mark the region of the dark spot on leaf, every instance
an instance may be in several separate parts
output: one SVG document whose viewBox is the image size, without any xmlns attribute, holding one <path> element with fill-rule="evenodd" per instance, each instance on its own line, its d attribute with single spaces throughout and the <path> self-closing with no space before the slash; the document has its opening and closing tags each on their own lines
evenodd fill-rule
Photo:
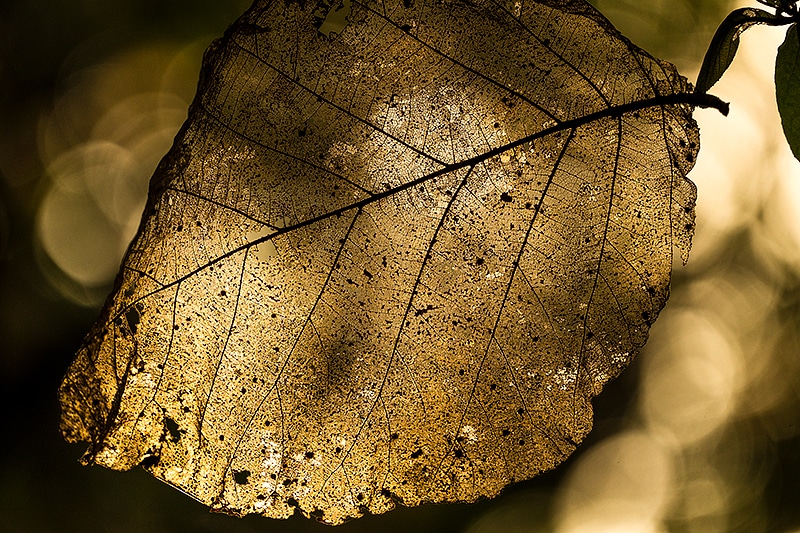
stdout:
<svg viewBox="0 0 800 533">
<path fill-rule="evenodd" d="M 144 468 L 150 468 L 156 466 L 159 462 L 160 456 L 153 454 L 147 455 L 141 460 L 139 464 Z"/>
<path fill-rule="evenodd" d="M 238 484 L 242 485 L 248 483 L 248 479 L 250 475 L 250 471 L 246 470 L 236 471 L 233 473 L 234 481 Z"/>
<path fill-rule="evenodd" d="M 131 307 L 127 312 L 126 310 L 125 317 L 129 328 L 134 335 L 137 331 L 137 327 L 140 322 L 140 316 L 139 312 L 135 307 Z"/>
<path fill-rule="evenodd" d="M 464 453 L 461 449 L 457 448 L 454 450 L 454 454 L 456 458 L 460 458 L 464 457 Z"/>
<path fill-rule="evenodd" d="M 165 420 L 165 425 L 171 437 L 172 442 L 178 442 L 181 436 L 178 424 L 171 418 L 167 417 Z"/>
<path fill-rule="evenodd" d="M 434 307 L 430 305 L 428 305 L 424 308 L 415 310 L 414 316 L 417 317 L 422 315 L 428 312 L 429 311 L 434 309 Z"/>
<path fill-rule="evenodd" d="M 418 448 L 418 449 L 410 454 L 411 458 L 414 459 L 419 458 L 423 454 L 422 450 Z"/>
<path fill-rule="evenodd" d="M 313 25 L 323 36 L 330 37 L 334 34 L 339 34 L 348 23 L 348 17 L 351 12 L 351 5 L 340 0 L 320 0 L 317 9 L 314 13 L 314 18 Z"/>
<path fill-rule="evenodd" d="M 508 429 L 503 429 L 501 433 L 502 435 L 502 436 L 506 437 L 506 436 L 510 435 L 510 430 Z"/>
<path fill-rule="evenodd" d="M 288 497 L 286 501 L 287 505 L 291 507 L 297 507 L 299 504 L 296 499 L 292 498 L 294 497 Z"/>
<path fill-rule="evenodd" d="M 307 451 L 305 454 L 305 458 L 308 459 L 312 459 L 314 456 L 314 452 L 310 451 Z"/>
<path fill-rule="evenodd" d="M 504 202 L 511 202 L 513 199 L 507 192 L 503 192 L 500 197 L 500 200 Z"/>
</svg>

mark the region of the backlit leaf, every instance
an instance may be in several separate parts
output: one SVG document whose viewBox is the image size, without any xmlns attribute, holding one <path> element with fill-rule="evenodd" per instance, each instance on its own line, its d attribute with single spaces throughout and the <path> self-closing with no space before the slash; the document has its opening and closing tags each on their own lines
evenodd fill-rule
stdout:
<svg viewBox="0 0 800 533">
<path fill-rule="evenodd" d="M 114 291 L 64 379 L 61 391 L 64 437 L 91 443 L 83 461 L 122 470 L 138 465 L 219 511 L 287 518 L 296 509 L 330 523 L 390 509 L 397 503 L 474 501 L 558 465 L 584 439 L 592 424 L 591 399 L 633 359 L 667 298 L 674 248 L 686 259 L 693 231 L 695 188 L 685 177 L 697 154 L 698 134 L 688 103 L 699 101 L 672 67 L 635 47 L 584 1 L 353 1 L 344 25 L 330 23 L 331 3 L 259 1 L 208 51 L 198 92 L 187 122 L 153 178 L 142 226 L 127 254 Z"/>
<path fill-rule="evenodd" d="M 714 35 L 704 58 L 696 83 L 695 91 L 699 93 L 705 93 L 718 81 L 731 64 L 738 49 L 741 34 L 749 28 L 758 23 L 778 23 L 780 18 L 763 10 L 754 8 L 740 8 L 730 13 L 722 22 Z"/>
<path fill-rule="evenodd" d="M 777 103 L 785 136 L 796 158 L 800 160 L 800 43 L 796 24 L 792 24 L 788 30 L 783 44 L 779 47 L 776 59 L 775 78 Z"/>
</svg>

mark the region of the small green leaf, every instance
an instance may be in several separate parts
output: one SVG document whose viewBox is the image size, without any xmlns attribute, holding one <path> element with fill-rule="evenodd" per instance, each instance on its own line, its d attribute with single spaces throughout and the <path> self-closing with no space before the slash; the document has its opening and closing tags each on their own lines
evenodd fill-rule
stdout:
<svg viewBox="0 0 800 533">
<path fill-rule="evenodd" d="M 715 33 L 704 58 L 695 89 L 695 93 L 705 93 L 718 81 L 732 62 L 739 45 L 739 35 L 753 25 L 760 23 L 776 24 L 783 19 L 763 10 L 752 8 L 741 8 L 730 13 L 723 21 Z"/>
<path fill-rule="evenodd" d="M 778 50 L 776 61 L 775 78 L 777 103 L 785 135 L 795 157 L 800 161 L 800 41 L 796 24 L 792 24 L 787 32 L 785 40 Z"/>
</svg>

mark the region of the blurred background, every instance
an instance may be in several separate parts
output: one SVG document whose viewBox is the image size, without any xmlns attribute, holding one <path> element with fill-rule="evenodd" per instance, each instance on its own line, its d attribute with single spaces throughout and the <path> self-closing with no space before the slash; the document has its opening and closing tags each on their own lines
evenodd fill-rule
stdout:
<svg viewBox="0 0 800 533">
<path fill-rule="evenodd" d="M 785 30 L 759 26 L 748 31 L 733 66 L 713 92 L 732 104 L 727 119 L 712 110 L 697 111 L 703 145 L 692 177 L 699 189 L 697 234 L 688 266 L 676 265 L 672 298 L 652 331 L 651 341 L 635 363 L 596 400 L 596 428 L 575 456 L 555 471 L 508 489 L 498 498 L 472 505 L 425 506 L 357 520 L 340 527 L 340 531 L 491 532 L 800 532 L 800 167 L 783 140 L 772 84 L 775 51 Z M 57 383 L 96 316 L 140 217 L 149 178 L 183 120 L 194 92 L 203 49 L 249 6 L 248 0 L 26 0 L 0 5 L 0 382 L 3 428 L 0 447 L 0 531 L 332 531 L 325 526 L 297 517 L 287 521 L 219 516 L 139 470 L 120 473 L 78 465 L 84 446 L 64 444 L 58 433 Z M 728 11 L 743 4 L 719 0 L 597 0 L 593 3 L 636 43 L 694 79 L 712 33 Z"/>
</svg>

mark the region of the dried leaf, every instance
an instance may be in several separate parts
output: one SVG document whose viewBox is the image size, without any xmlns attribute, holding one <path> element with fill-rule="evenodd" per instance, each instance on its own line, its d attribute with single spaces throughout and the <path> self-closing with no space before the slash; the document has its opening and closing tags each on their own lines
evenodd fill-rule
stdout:
<svg viewBox="0 0 800 533">
<path fill-rule="evenodd" d="M 336 4 L 259 1 L 208 51 L 198 93 L 188 120 L 154 176 L 140 232 L 129 249 L 112 295 L 68 372 L 61 389 L 64 437 L 91 443 L 83 461 L 122 470 L 141 464 L 159 478 L 222 512 L 287 517 L 298 509 L 333 525 L 366 512 L 381 513 L 400 503 L 472 501 L 560 464 L 584 438 L 592 426 L 591 398 L 632 360 L 667 298 L 674 246 L 686 260 L 693 231 L 695 188 L 685 177 L 698 151 L 698 134 L 687 104 L 697 100 L 671 65 L 655 60 L 631 44 L 584 1 L 503 2 L 454 0 L 431 3 L 409 1 L 353 3 L 345 26 L 327 36 L 318 31 Z"/>
</svg>

